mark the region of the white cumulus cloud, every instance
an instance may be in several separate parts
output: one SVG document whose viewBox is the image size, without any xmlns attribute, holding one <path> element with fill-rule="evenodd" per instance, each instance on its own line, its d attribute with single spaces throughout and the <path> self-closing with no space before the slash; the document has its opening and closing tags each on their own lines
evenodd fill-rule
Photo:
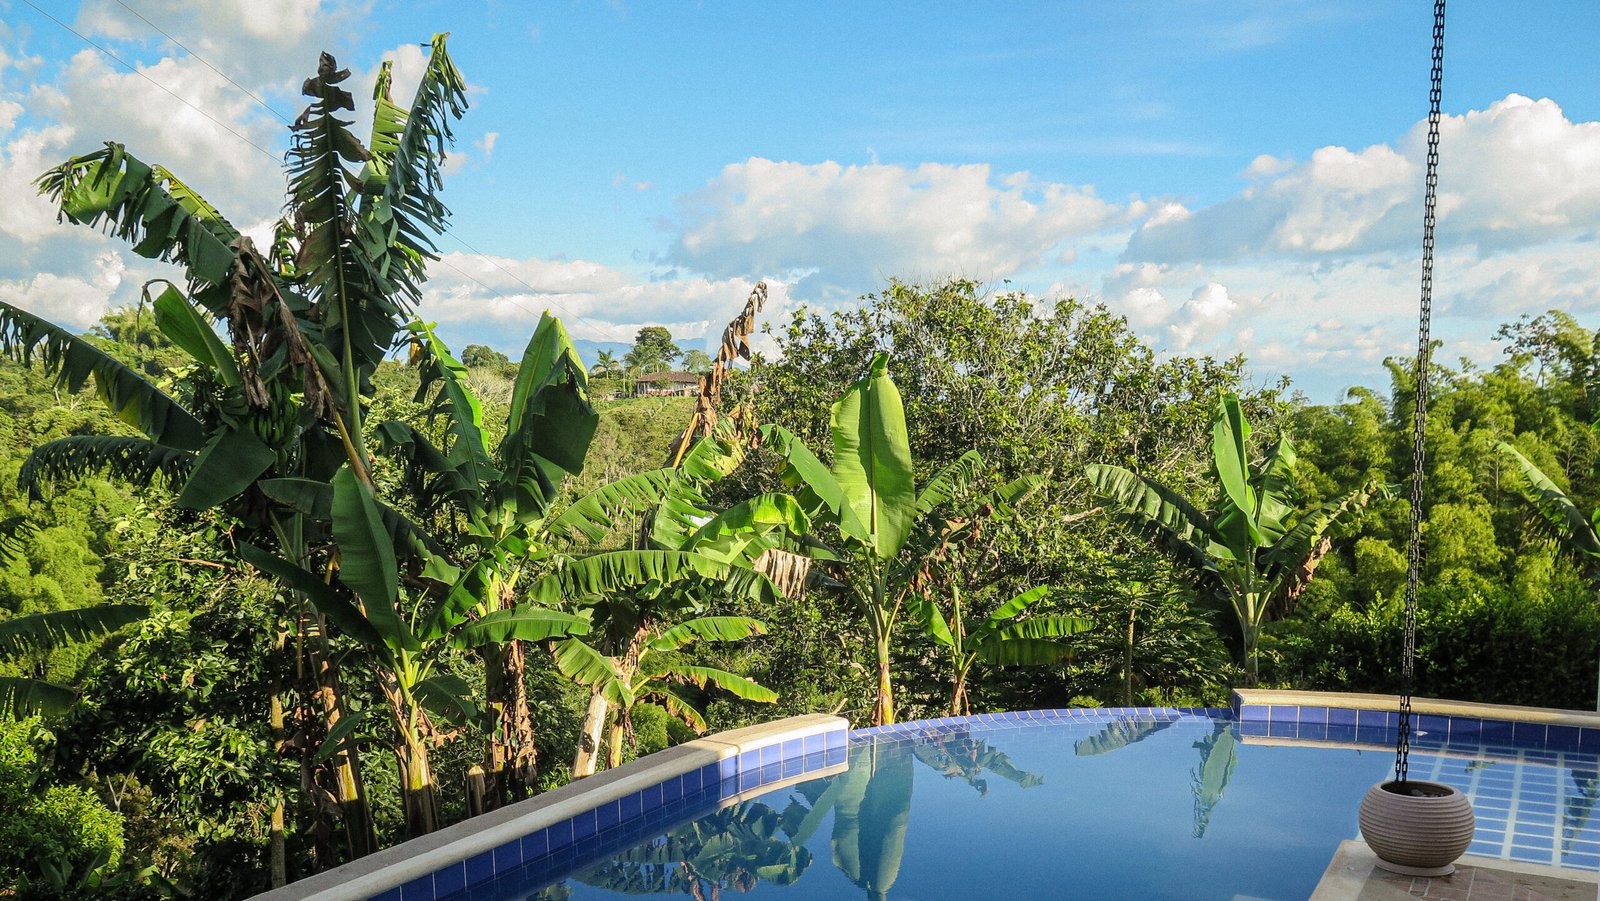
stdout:
<svg viewBox="0 0 1600 901">
<path fill-rule="evenodd" d="M 714 275 L 809 273 L 821 284 L 855 294 L 871 289 L 892 275 L 912 279 L 955 274 L 988 280 L 1057 258 L 1065 241 L 1105 229 L 1126 213 L 1084 187 L 1040 181 L 1025 173 L 997 174 L 987 165 L 923 164 L 914 168 L 887 164 L 845 165 L 833 161 L 811 164 L 754 158 L 727 166 L 703 188 L 681 199 L 684 218 L 670 253 L 671 261 Z"/>
</svg>

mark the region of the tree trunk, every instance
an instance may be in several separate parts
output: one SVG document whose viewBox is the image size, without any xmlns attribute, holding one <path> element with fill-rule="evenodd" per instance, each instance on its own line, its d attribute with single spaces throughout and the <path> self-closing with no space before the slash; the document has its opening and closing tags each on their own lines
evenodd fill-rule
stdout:
<svg viewBox="0 0 1600 901">
<path fill-rule="evenodd" d="M 378 842 L 359 771 L 359 761 L 353 747 L 347 747 L 329 759 L 328 764 L 332 772 L 332 792 L 344 823 L 351 859 L 359 858 L 378 851 Z M 313 642 L 312 661 L 318 680 L 316 693 L 327 730 L 331 731 L 343 716 L 342 689 L 336 667 L 325 657 L 317 652 Z"/>
<path fill-rule="evenodd" d="M 873 708 L 871 725 L 876 726 L 887 725 L 895 723 L 894 711 L 893 692 L 891 679 L 889 638 L 886 628 L 874 636 L 877 667 L 877 683 L 875 703 Z"/>
<path fill-rule="evenodd" d="M 966 670 L 958 670 L 954 681 L 949 716 L 963 716 L 971 714 L 966 687 Z"/>
<path fill-rule="evenodd" d="M 612 716 L 607 738 L 607 769 L 621 767 L 623 760 L 624 720 L 628 713 L 625 708 L 618 708 Z"/>
<path fill-rule="evenodd" d="M 1123 682 L 1124 707 L 1133 707 L 1133 660 L 1135 640 L 1135 617 L 1136 607 L 1131 606 L 1126 636 Z"/>
<path fill-rule="evenodd" d="M 469 817 L 481 815 L 488 809 L 488 794 L 484 769 L 480 766 L 475 765 L 468 770 L 466 777 L 466 801 L 467 813 Z"/>
<path fill-rule="evenodd" d="M 431 770 L 426 739 L 417 740 L 407 737 L 396 750 L 399 767 L 407 832 L 409 836 L 414 837 L 430 833 L 438 828 L 437 798 Z"/>
<path fill-rule="evenodd" d="M 513 641 L 485 648 L 486 691 L 489 702 L 496 715 L 495 727 L 487 739 L 485 766 L 490 809 L 535 794 L 538 784 L 536 735 L 527 696 L 525 650 L 522 641 Z"/>
<path fill-rule="evenodd" d="M 271 817 L 269 845 L 269 864 L 270 884 L 273 889 L 287 885 L 286 860 L 286 851 L 284 829 L 284 802 L 280 800 L 273 805 Z"/>
<path fill-rule="evenodd" d="M 485 760 L 488 805 L 491 810 L 511 801 L 524 799 L 537 792 L 538 785 L 536 736 L 527 695 L 525 649 L 520 639 L 484 648 L 485 662 L 486 697 L 498 720 L 487 739 Z M 496 593 L 499 610 L 511 609 L 516 601 L 508 583 L 500 581 Z"/>
<path fill-rule="evenodd" d="M 592 688 L 580 734 L 571 774 L 573 779 L 583 778 L 594 774 L 598 761 L 601 739 L 610 705 L 601 688 Z"/>
<path fill-rule="evenodd" d="M 277 888 L 287 884 L 284 801 L 280 798 L 272 806 L 269 839 L 269 872 L 271 887 Z M 270 713 L 269 728 L 275 751 L 281 754 L 285 751 L 285 719 L 282 701 L 274 693 L 270 699 Z"/>
</svg>

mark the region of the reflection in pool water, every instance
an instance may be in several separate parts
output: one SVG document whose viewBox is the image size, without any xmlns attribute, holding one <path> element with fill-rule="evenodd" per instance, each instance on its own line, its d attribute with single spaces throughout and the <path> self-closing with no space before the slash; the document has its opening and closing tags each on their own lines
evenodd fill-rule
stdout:
<svg viewBox="0 0 1600 901">
<path fill-rule="evenodd" d="M 507 881 L 470 897 L 564 901 L 654 894 L 706 900 L 731 896 L 807 901 L 825 898 L 901 899 L 911 901 L 964 898 L 1304 899 L 1310 895 L 1340 841 L 1357 836 L 1356 807 L 1365 788 L 1387 776 L 1393 757 L 1388 749 L 1262 743 L 1241 737 L 1236 723 L 1202 714 L 1161 718 L 1059 719 L 1025 725 L 995 723 L 910 736 L 884 735 L 852 745 L 846 772 L 784 787 L 703 816 L 547 886 L 547 876 Z M 1600 835 L 1592 819 L 1600 794 L 1600 767 L 1593 754 L 1435 746 L 1413 752 L 1413 770 L 1470 788 L 1480 803 L 1480 842 L 1473 851 L 1527 857 L 1525 830 L 1545 830 L 1541 853 L 1571 867 L 1600 868 Z"/>
</svg>

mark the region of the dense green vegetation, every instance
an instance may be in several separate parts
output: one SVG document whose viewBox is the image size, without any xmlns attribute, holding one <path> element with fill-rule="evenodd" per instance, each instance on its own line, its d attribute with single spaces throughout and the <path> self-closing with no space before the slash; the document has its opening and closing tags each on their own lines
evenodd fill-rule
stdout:
<svg viewBox="0 0 1600 901">
<path fill-rule="evenodd" d="M 798 312 L 773 327 L 780 354 L 729 370 L 731 352 L 688 362 L 724 390 L 714 398 L 602 399 L 634 371 L 665 367 L 682 355 L 665 328 L 644 328 L 627 360 L 583 364 L 558 320 L 542 318 L 518 361 L 474 345 L 457 355 L 412 313 L 445 212 L 436 196 L 441 152 L 466 95 L 440 38 L 412 105 L 391 102 L 384 69 L 370 138 L 362 142 L 339 116 L 353 104 L 331 57 L 310 81 L 289 164 L 291 214 L 264 255 L 177 177 L 111 146 L 53 169 L 42 184 L 72 223 L 101 226 L 182 270 L 183 279 L 82 337 L 0 303 L 0 809 L 0 896 L 238 898 L 711 730 L 795 712 L 838 711 L 860 725 L 965 711 L 1072 705 L 1223 704 L 1236 684 L 1386 691 L 1396 687 L 1408 501 L 1391 489 L 1410 474 L 1411 373 L 1391 361 L 1387 393 L 1360 388 L 1332 407 L 1250 381 L 1245 359 L 1160 357 L 1107 309 L 952 283 L 890 287 L 839 313 Z M 1419 682 L 1423 694 L 1585 708 L 1596 685 L 1600 366 L 1595 333 L 1557 312 L 1503 327 L 1504 362 L 1434 373 Z M 757 810 L 730 813 L 726 829 L 766 848 L 772 824 Z M 799 850 L 773 847 L 789 873 L 807 865 Z M 697 860 L 706 836 L 692 835 L 679 851 Z"/>
</svg>

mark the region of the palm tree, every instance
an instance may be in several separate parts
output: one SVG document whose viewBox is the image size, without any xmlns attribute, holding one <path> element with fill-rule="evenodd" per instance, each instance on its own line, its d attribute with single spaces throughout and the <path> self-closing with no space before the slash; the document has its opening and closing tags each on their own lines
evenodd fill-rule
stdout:
<svg viewBox="0 0 1600 901">
<path fill-rule="evenodd" d="M 597 361 L 589 370 L 590 375 L 608 375 L 620 370 L 620 365 L 613 350 L 603 349 L 598 352 Z"/>
<path fill-rule="evenodd" d="M 1376 487 L 1369 483 L 1295 520 L 1293 479 L 1296 454 L 1287 436 L 1280 437 L 1258 470 L 1252 474 L 1248 450 L 1250 431 L 1236 396 L 1224 395 L 1213 416 L 1213 462 L 1220 495 L 1213 514 L 1160 483 L 1118 466 L 1091 463 L 1084 472 L 1105 505 L 1120 514 L 1133 528 L 1152 537 L 1157 546 L 1193 571 L 1251 685 L 1258 679 L 1258 642 L 1263 622 L 1285 616 L 1332 545 L 1326 533 L 1347 516 L 1365 506 Z"/>
<path fill-rule="evenodd" d="M 404 109 L 391 100 L 388 63 L 378 78 L 371 138 L 364 144 L 341 117 L 355 102 L 340 85 L 350 76 L 326 53 L 303 89 L 311 104 L 294 124 L 288 167 L 290 202 L 269 253 L 264 256 L 212 205 L 168 169 L 139 160 L 118 143 L 50 169 L 37 183 L 69 222 L 103 229 L 131 242 L 139 255 L 173 262 L 183 267 L 187 291 L 169 284 L 154 303 L 158 327 L 195 360 L 198 374 L 179 396 L 168 395 L 88 342 L 11 305 L 0 303 L 0 348 L 26 362 L 37 358 L 70 391 L 93 381 L 102 400 L 145 437 L 76 436 L 37 447 L 24 468 L 30 483 L 102 469 L 140 483 L 159 473 L 176 491 L 178 504 L 195 509 L 224 505 L 255 532 L 275 537 L 291 560 L 306 560 L 318 536 L 312 519 L 266 502 L 261 483 L 283 476 L 325 482 L 343 465 L 365 484 L 371 485 L 362 418 L 371 373 L 392 346 L 416 299 L 448 212 L 437 198 L 450 123 L 465 110 L 465 84 L 438 35 L 412 105 Z M 334 733 L 345 716 L 342 691 L 323 616 L 297 590 L 298 622 L 310 677 L 302 726 L 320 717 L 324 733 Z M 375 851 L 376 843 L 353 752 L 343 747 L 327 761 L 353 856 Z M 225 328 L 229 344 L 216 337 L 217 323 Z M 319 739 L 308 734 L 308 756 Z"/>
</svg>

